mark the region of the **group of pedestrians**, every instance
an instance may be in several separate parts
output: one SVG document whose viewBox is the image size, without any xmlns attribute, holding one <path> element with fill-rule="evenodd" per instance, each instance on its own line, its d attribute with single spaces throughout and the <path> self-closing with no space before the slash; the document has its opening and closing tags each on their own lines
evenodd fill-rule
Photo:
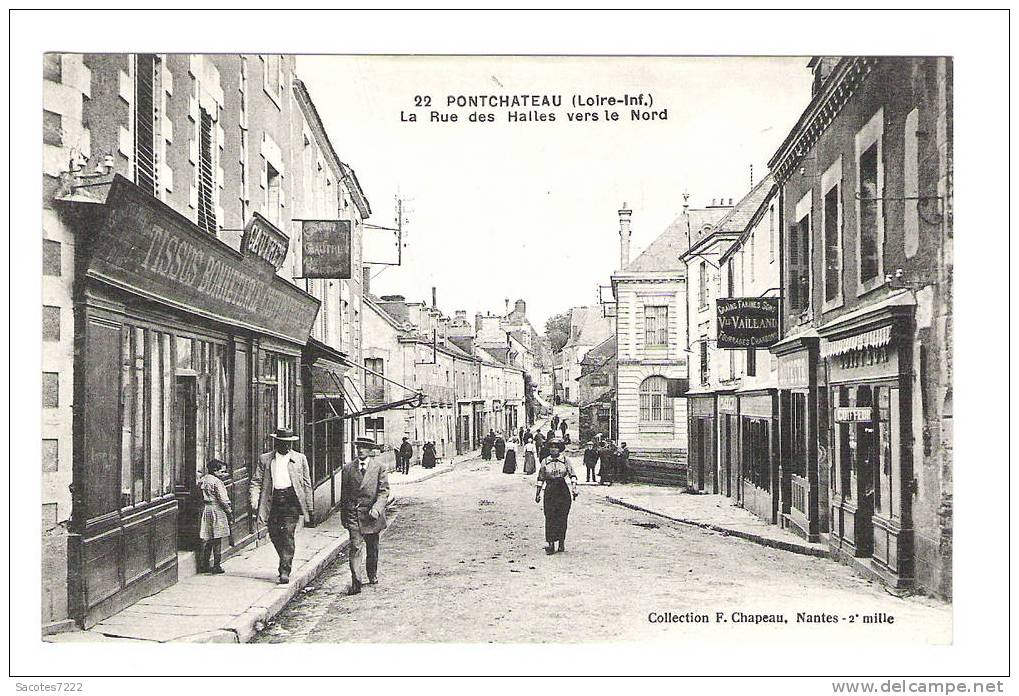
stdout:
<svg viewBox="0 0 1019 696">
<path fill-rule="evenodd" d="M 627 482 L 629 472 L 629 451 L 625 442 L 618 447 L 610 440 L 605 439 L 599 433 L 596 438 L 587 443 L 583 453 L 583 460 L 586 471 L 586 482 L 592 482 L 610 486 L 613 482 Z"/>
<path fill-rule="evenodd" d="M 408 437 L 404 436 L 399 447 L 395 449 L 396 469 L 399 473 L 408 474 L 413 460 L 414 452 L 414 447 L 409 441 Z M 431 441 L 427 441 L 422 444 L 421 463 L 422 468 L 429 469 L 436 467 L 438 459 L 435 442 Z"/>
</svg>

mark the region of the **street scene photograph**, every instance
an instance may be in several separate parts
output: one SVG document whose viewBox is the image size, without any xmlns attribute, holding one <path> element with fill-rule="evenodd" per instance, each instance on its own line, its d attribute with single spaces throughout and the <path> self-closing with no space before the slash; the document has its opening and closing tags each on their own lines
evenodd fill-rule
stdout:
<svg viewBox="0 0 1019 696">
<path fill-rule="evenodd" d="M 831 650 L 831 664 L 773 664 L 778 674 L 869 674 L 865 654 L 900 655 L 903 674 L 934 669 L 910 661 L 922 651 L 949 651 L 977 614 L 958 615 L 954 401 L 956 320 L 954 223 L 957 60 L 950 54 L 753 52 L 738 55 L 460 54 L 416 53 L 175 51 L 172 35 L 154 53 L 54 47 L 40 54 L 42 108 L 41 307 L 41 553 L 39 594 L 17 600 L 39 609 L 39 634 L 20 636 L 51 656 L 218 649 L 216 662 L 249 650 L 274 676 L 314 654 L 315 670 L 361 673 L 335 646 L 597 646 L 672 651 L 676 670 L 703 676 L 692 648 L 738 656 L 768 650 Z M 507 673 L 547 671 L 531 658 Z"/>
</svg>

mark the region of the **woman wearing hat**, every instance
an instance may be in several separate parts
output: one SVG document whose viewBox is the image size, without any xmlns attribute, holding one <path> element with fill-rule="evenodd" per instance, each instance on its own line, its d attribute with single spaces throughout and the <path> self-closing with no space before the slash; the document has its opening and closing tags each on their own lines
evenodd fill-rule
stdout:
<svg viewBox="0 0 1019 696">
<path fill-rule="evenodd" d="M 538 471 L 535 498 L 536 503 L 540 502 L 543 490 L 545 497 L 544 502 L 546 553 L 551 554 L 564 551 L 568 517 L 572 502 L 577 496 L 577 477 L 572 467 L 562 454 L 563 443 L 556 438 L 549 442 L 550 455 L 542 462 Z"/>
<path fill-rule="evenodd" d="M 270 538 L 279 556 L 279 584 L 289 583 L 295 549 L 295 531 L 299 520 L 303 518 L 306 525 L 310 522 L 313 502 L 309 464 L 305 456 L 291 448 L 299 439 L 290 428 L 280 428 L 272 435 L 275 450 L 260 455 L 252 475 L 250 493 L 251 506 L 256 511 L 258 524 L 267 525 Z"/>
</svg>

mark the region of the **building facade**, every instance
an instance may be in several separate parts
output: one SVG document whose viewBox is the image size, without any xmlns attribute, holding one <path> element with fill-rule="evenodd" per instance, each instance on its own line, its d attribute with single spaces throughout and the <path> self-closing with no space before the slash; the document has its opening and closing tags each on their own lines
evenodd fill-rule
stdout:
<svg viewBox="0 0 1019 696">
<path fill-rule="evenodd" d="M 811 61 L 815 88 L 810 104 L 769 164 L 781 188 L 783 244 L 784 338 L 773 350 L 777 357 L 781 402 L 805 393 L 806 407 L 791 414 L 793 432 L 803 434 L 803 477 L 799 464 L 782 479 L 791 492 L 781 511 L 793 528 L 827 541 L 832 550 L 892 587 L 918 586 L 941 596 L 951 596 L 952 456 L 952 63 L 948 58 L 819 57 Z"/>
<path fill-rule="evenodd" d="M 319 150 L 330 150 L 301 107 L 307 96 L 295 78 L 292 57 L 275 55 L 47 54 L 44 59 L 43 342 L 43 625 L 55 626 L 70 619 L 86 627 L 194 571 L 199 508 L 194 485 L 212 457 L 226 462 L 226 486 L 235 505 L 230 553 L 258 535 L 246 500 L 255 456 L 270 446 L 269 434 L 278 427 L 304 428 L 307 385 L 302 365 L 313 359 L 340 366 L 341 353 L 357 343 L 358 321 L 344 322 L 330 310 L 327 320 L 347 327 L 308 353 L 313 331 L 329 292 L 317 296 L 294 282 L 307 190 L 323 197 L 319 211 L 335 220 L 341 197 L 305 180 L 304 162 L 295 156 L 294 131 L 304 127 Z"/>
<path fill-rule="evenodd" d="M 581 361 L 581 376 L 577 379 L 579 421 L 577 425 L 578 442 L 582 443 L 590 441 L 600 434 L 613 441 L 618 440 L 618 416 L 616 412 L 616 375 L 617 371 L 616 340 L 615 335 L 610 337 L 590 350 Z"/>
</svg>

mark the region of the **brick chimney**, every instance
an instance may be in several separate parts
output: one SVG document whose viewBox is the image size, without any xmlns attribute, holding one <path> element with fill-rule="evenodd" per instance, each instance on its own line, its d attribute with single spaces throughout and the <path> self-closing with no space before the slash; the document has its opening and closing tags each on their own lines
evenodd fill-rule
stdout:
<svg viewBox="0 0 1019 696">
<path fill-rule="evenodd" d="M 630 256 L 630 239 L 631 233 L 630 228 L 632 211 L 629 209 L 624 201 L 622 208 L 618 212 L 619 217 L 620 253 L 620 269 L 624 269 L 629 264 Z"/>
</svg>

